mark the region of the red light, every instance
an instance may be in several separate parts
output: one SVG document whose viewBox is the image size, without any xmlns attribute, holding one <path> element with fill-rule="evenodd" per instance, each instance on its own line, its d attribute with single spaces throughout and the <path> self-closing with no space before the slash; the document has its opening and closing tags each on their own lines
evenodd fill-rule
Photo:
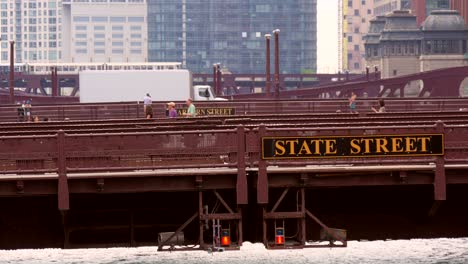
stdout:
<svg viewBox="0 0 468 264">
<path fill-rule="evenodd" d="M 224 246 L 230 246 L 230 238 L 227 236 L 223 236 L 221 240 L 221 244 Z"/>
<path fill-rule="evenodd" d="M 283 245 L 284 243 L 284 237 L 282 236 L 276 236 L 276 244 L 279 245 Z"/>
</svg>

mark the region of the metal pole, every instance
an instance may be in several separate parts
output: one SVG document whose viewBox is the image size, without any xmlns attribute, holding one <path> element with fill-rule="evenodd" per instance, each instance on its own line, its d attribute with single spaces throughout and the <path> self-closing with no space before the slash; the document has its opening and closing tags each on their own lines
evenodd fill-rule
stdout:
<svg viewBox="0 0 468 264">
<path fill-rule="evenodd" d="M 374 66 L 374 68 L 375 80 L 379 79 L 378 78 L 378 66 Z"/>
<path fill-rule="evenodd" d="M 273 32 L 275 37 L 275 98 L 277 99 L 279 98 L 280 88 L 280 76 L 279 55 L 279 34 L 280 30 L 279 29 L 275 29 Z"/>
<path fill-rule="evenodd" d="M 51 92 L 53 97 L 56 97 L 57 96 L 55 88 L 55 76 L 54 67 L 52 67 L 51 70 Z"/>
<path fill-rule="evenodd" d="M 57 67 L 54 67 L 54 71 L 55 87 L 54 87 L 56 92 L 56 96 L 60 96 L 61 95 L 60 90 L 58 75 L 57 71 Z"/>
<path fill-rule="evenodd" d="M 222 88 L 222 82 L 221 84 L 222 78 L 221 66 L 218 62 L 217 67 L 217 89 L 218 87 L 217 95 L 223 94 L 222 93 L 223 89 Z"/>
<path fill-rule="evenodd" d="M 265 34 L 266 44 L 266 90 L 266 94 L 269 99 L 271 96 L 271 68 L 271 57 L 270 44 L 271 34 Z"/>
<path fill-rule="evenodd" d="M 217 84 L 217 65 L 215 64 L 213 64 L 213 85 L 214 91 L 217 93 L 215 94 L 219 94 Z"/>
<path fill-rule="evenodd" d="M 14 41 L 10 41 L 10 66 L 9 85 L 10 99 L 10 103 L 13 104 L 15 103 L 14 86 L 14 75 L 15 71 L 14 66 L 14 46 L 15 42 Z"/>
<path fill-rule="evenodd" d="M 370 81 L 370 73 L 369 75 L 370 70 L 368 66 L 366 66 L 366 75 L 367 81 Z"/>
</svg>

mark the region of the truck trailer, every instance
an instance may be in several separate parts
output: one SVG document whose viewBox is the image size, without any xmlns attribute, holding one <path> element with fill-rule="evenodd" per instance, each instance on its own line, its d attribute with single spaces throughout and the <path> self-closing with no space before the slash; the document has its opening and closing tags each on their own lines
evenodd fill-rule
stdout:
<svg viewBox="0 0 468 264">
<path fill-rule="evenodd" d="M 84 71 L 79 72 L 80 96 L 80 103 L 119 102 L 140 101 L 148 92 L 151 96 L 153 101 L 183 101 L 191 97 L 196 101 L 227 100 L 223 98 L 217 98 L 210 86 L 193 86 L 191 71 L 183 69 L 177 69 L 173 70 L 166 70 L 148 71 L 142 70 Z"/>
</svg>

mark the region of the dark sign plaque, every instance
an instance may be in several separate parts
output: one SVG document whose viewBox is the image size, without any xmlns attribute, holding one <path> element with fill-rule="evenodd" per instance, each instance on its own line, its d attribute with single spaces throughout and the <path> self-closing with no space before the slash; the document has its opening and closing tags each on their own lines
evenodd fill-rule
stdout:
<svg viewBox="0 0 468 264">
<path fill-rule="evenodd" d="M 286 159 L 309 158 L 347 158 L 395 156 L 437 156 L 444 155 L 444 134 L 410 134 L 408 135 L 383 135 L 361 136 L 346 136 L 302 137 L 262 137 L 262 159 Z"/>
</svg>

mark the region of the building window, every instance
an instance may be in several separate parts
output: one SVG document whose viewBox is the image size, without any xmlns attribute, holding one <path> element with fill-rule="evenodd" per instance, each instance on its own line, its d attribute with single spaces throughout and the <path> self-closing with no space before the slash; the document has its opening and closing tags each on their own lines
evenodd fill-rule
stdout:
<svg viewBox="0 0 468 264">
<path fill-rule="evenodd" d="M 123 42 L 112 42 L 112 46 L 123 47 Z"/>
<path fill-rule="evenodd" d="M 112 49 L 112 53 L 115 54 L 123 54 L 123 49 Z"/>
<path fill-rule="evenodd" d="M 85 49 L 76 49 L 76 53 L 79 54 L 86 54 L 87 52 L 87 50 Z"/>
<path fill-rule="evenodd" d="M 130 29 L 132 31 L 141 31 L 142 29 L 142 27 L 140 26 L 131 26 Z"/>
<path fill-rule="evenodd" d="M 364 0 L 362 0 L 361 3 L 362 5 L 366 5 L 366 1 Z"/>
<path fill-rule="evenodd" d="M 360 64 L 358 63 L 354 63 L 354 69 L 360 69 Z"/>
<path fill-rule="evenodd" d="M 110 17 L 110 22 L 126 22 L 126 18 L 124 17 Z"/>
<path fill-rule="evenodd" d="M 134 33 L 136 34 L 131 34 L 131 38 L 141 38 L 142 36 L 143 35 L 139 34 Z"/>
<path fill-rule="evenodd" d="M 94 52 L 96 54 L 105 54 L 105 50 L 103 49 L 95 49 Z"/>
<path fill-rule="evenodd" d="M 75 45 L 78 46 L 87 46 L 87 42 L 76 42 Z"/>
<path fill-rule="evenodd" d="M 360 49 L 359 50 L 359 45 L 354 45 L 354 51 L 359 51 Z"/>
<path fill-rule="evenodd" d="M 90 21 L 89 17 L 81 16 L 76 16 L 74 17 L 73 18 L 73 22 L 88 22 Z"/>
<path fill-rule="evenodd" d="M 128 17 L 128 22 L 144 22 L 144 17 Z"/>
<path fill-rule="evenodd" d="M 76 33 L 78 34 L 75 34 L 75 38 L 87 38 L 87 34 L 80 33 Z"/>
<path fill-rule="evenodd" d="M 353 37 L 352 36 L 348 36 L 347 38 L 349 43 L 352 43 L 353 41 Z"/>
<path fill-rule="evenodd" d="M 123 31 L 123 26 L 118 26 L 114 25 L 113 27 L 112 25 L 112 30 L 115 31 Z"/>
<path fill-rule="evenodd" d="M 348 60 L 352 60 L 353 56 L 352 53 L 348 53 Z"/>
<path fill-rule="evenodd" d="M 355 28 L 354 29 L 354 33 L 359 33 L 359 28 L 357 27 Z"/>
<path fill-rule="evenodd" d="M 112 33 L 112 38 L 120 39 L 123 38 L 123 34 L 115 33 L 113 35 Z"/>
<path fill-rule="evenodd" d="M 354 12 L 354 16 L 359 16 L 360 15 L 359 10 L 360 9 L 355 9 Z"/>
<path fill-rule="evenodd" d="M 133 49 L 129 52 L 132 54 L 140 54 L 143 52 L 141 50 L 137 49 Z"/>
<path fill-rule="evenodd" d="M 87 26 L 85 25 L 77 25 L 76 27 L 75 25 L 75 30 L 79 31 L 82 30 L 87 30 Z"/>
<path fill-rule="evenodd" d="M 95 35 L 94 33 L 94 38 L 105 38 L 105 34 L 100 33 L 96 33 Z"/>
<path fill-rule="evenodd" d="M 131 46 L 134 47 L 141 47 L 142 45 L 142 43 L 140 42 L 131 42 Z"/>
<path fill-rule="evenodd" d="M 353 0 L 349 0 L 348 3 L 348 7 L 352 7 L 353 5 Z"/>
<path fill-rule="evenodd" d="M 372 13 L 371 9 L 368 9 L 367 12 L 367 14 L 372 14 Z"/>
<path fill-rule="evenodd" d="M 362 18 L 361 21 L 361 23 L 366 23 L 366 19 L 364 18 Z"/>
<path fill-rule="evenodd" d="M 105 46 L 105 42 L 103 41 L 96 41 L 95 43 L 94 41 L 94 46 Z"/>
<path fill-rule="evenodd" d="M 94 26 L 94 30 L 97 31 L 105 30 L 105 26 Z"/>
<path fill-rule="evenodd" d="M 92 22 L 108 22 L 108 17 L 107 17 L 95 16 L 97 17 L 92 17 Z"/>
</svg>

